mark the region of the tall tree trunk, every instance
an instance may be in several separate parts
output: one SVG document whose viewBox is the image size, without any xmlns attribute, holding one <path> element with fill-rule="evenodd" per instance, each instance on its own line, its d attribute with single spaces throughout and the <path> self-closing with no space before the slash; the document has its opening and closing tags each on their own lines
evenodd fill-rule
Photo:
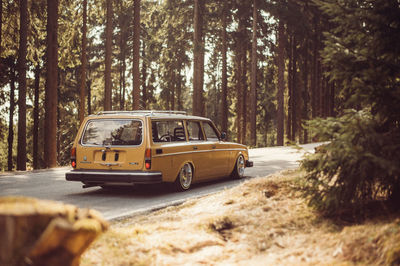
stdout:
<svg viewBox="0 0 400 266">
<path fill-rule="evenodd" d="M 33 135 L 33 168 L 35 169 L 39 169 L 39 116 L 39 108 L 40 86 L 40 79 L 41 69 L 39 63 L 36 64 L 35 71 L 34 93 L 34 114 Z"/>
<path fill-rule="evenodd" d="M 126 68 L 126 35 L 128 30 L 127 29 L 124 16 L 120 16 L 119 21 L 119 26 L 121 30 L 120 35 L 119 45 L 120 45 L 120 75 L 119 102 L 119 106 L 120 110 L 124 110 L 125 108 L 125 101 L 126 79 L 126 74 L 125 76 Z M 118 2 L 119 6 L 119 10 L 123 11 L 123 0 L 119 0 Z"/>
<path fill-rule="evenodd" d="M 284 24 L 280 19 L 278 26 L 278 92 L 277 99 L 278 103 L 277 114 L 277 146 L 284 146 L 284 92 L 285 88 L 284 79 L 285 64 L 284 60 L 285 42 L 284 37 L 285 39 L 284 32 Z"/>
<path fill-rule="evenodd" d="M 133 88 L 132 92 L 133 100 L 133 110 L 140 110 L 140 81 L 139 62 L 140 56 L 139 52 L 140 48 L 140 0 L 134 0 L 134 7 L 133 30 L 133 63 L 132 67 L 133 77 Z"/>
<path fill-rule="evenodd" d="M 120 57 L 119 66 L 119 87 L 118 92 L 119 90 L 118 99 L 119 109 L 122 110 L 122 98 L 123 76 L 123 65 L 122 60 Z"/>
<path fill-rule="evenodd" d="M 105 54 L 105 86 L 104 111 L 108 111 L 112 110 L 112 82 L 111 78 L 112 50 L 112 29 L 113 9 L 112 11 L 113 5 L 113 0 L 106 0 L 106 27 L 105 31 L 106 31 Z"/>
<path fill-rule="evenodd" d="M 241 38 L 240 29 L 238 33 L 238 38 L 236 46 L 235 65 L 236 63 L 236 94 L 237 98 L 236 105 L 236 118 L 237 138 L 237 142 L 240 142 L 242 139 L 242 127 L 241 125 L 243 121 L 242 122 L 243 109 L 242 111 L 243 104 L 242 106 L 243 96 L 242 80 L 241 76 L 243 72 L 242 71 L 242 50 L 244 50 L 240 47 L 244 45 L 241 42 Z M 239 28 L 241 24 L 239 21 Z"/>
<path fill-rule="evenodd" d="M 236 141 L 240 143 L 241 135 L 241 127 L 240 125 L 242 112 L 241 109 L 241 104 L 239 104 L 239 100 L 242 99 L 242 94 L 240 78 L 241 69 L 241 65 L 240 52 L 239 45 L 236 45 L 235 52 L 235 73 L 236 85 L 235 83 L 236 91 L 236 104 L 235 108 L 236 114 L 236 122 L 235 120 L 237 137 Z"/>
<path fill-rule="evenodd" d="M 242 92 L 242 97 L 241 106 L 242 104 L 241 111 L 242 109 L 241 138 L 240 143 L 245 144 L 246 144 L 247 140 L 247 118 L 248 114 L 247 105 L 248 90 L 247 77 L 247 65 L 248 67 L 247 58 L 247 46 L 248 42 L 246 41 L 242 47 L 242 69 L 241 80 L 242 86 L 241 84 Z M 246 31 L 246 28 L 244 28 L 244 31 Z M 245 33 L 242 35 L 245 36 Z"/>
<path fill-rule="evenodd" d="M 125 104 L 126 86 L 126 63 L 125 59 L 126 60 L 125 56 L 126 54 L 124 53 L 123 65 L 122 72 L 123 70 L 122 77 L 122 93 L 120 102 L 120 106 L 121 110 L 124 110 L 125 108 Z"/>
<path fill-rule="evenodd" d="M 297 126 L 298 120 L 297 112 L 298 106 L 298 98 L 297 73 L 297 41 L 296 36 L 297 35 L 293 34 L 292 49 L 293 50 L 292 55 L 293 59 L 292 66 L 293 70 L 292 71 L 292 102 L 291 100 L 292 106 L 292 113 L 291 120 L 292 118 L 292 123 L 291 130 L 292 128 L 291 139 L 292 141 L 296 141 Z"/>
<path fill-rule="evenodd" d="M 13 118 L 14 120 L 15 102 L 15 78 L 16 80 L 15 73 L 15 65 L 13 64 L 11 68 L 10 79 L 10 109 L 9 118 L 8 139 L 8 171 L 12 171 L 13 169 L 13 152 L 14 132 L 14 125 Z"/>
<path fill-rule="evenodd" d="M 329 101 L 330 103 L 329 116 L 334 117 L 335 117 L 335 111 L 334 107 L 335 103 L 335 82 L 333 82 L 331 83 L 330 92 L 330 97 Z"/>
<path fill-rule="evenodd" d="M 2 5 L 3 7 L 3 2 L 4 1 L 0 0 L 0 59 L 2 56 L 2 30 L 3 14 L 3 10 Z"/>
<path fill-rule="evenodd" d="M 308 70 L 309 72 L 308 65 L 308 57 L 309 59 L 308 52 L 308 37 L 304 42 L 303 61 L 304 59 L 302 74 L 303 72 L 303 90 L 302 94 L 303 102 L 302 121 L 307 121 L 308 119 L 308 101 L 309 97 L 308 80 Z M 308 132 L 306 128 L 304 128 L 303 135 L 303 143 L 308 143 Z"/>
<path fill-rule="evenodd" d="M 57 116 L 58 94 L 58 39 L 57 31 L 58 27 L 58 7 L 59 3 L 58 0 L 47 0 L 47 34 L 46 41 L 47 45 L 46 62 L 45 110 L 45 125 L 44 148 L 44 156 L 45 166 L 49 168 L 57 166 Z"/>
<path fill-rule="evenodd" d="M 194 53 L 193 68 L 193 115 L 204 115 L 204 103 L 203 94 L 204 72 L 204 48 L 203 23 L 203 18 L 205 6 L 204 0 L 194 0 L 194 33 L 193 42 L 194 48 L 193 55 Z"/>
<path fill-rule="evenodd" d="M 251 69 L 251 81 L 250 104 L 250 120 L 251 128 L 250 133 L 251 145 L 256 146 L 257 139 L 256 128 L 257 106 L 257 49 L 257 19 L 258 21 L 257 14 L 258 13 L 257 6 L 257 0 L 253 0 L 253 13 L 252 46 Z"/>
<path fill-rule="evenodd" d="M 120 97 L 119 102 L 120 106 L 120 110 L 124 110 L 125 108 L 125 104 L 126 84 L 126 73 L 125 75 L 126 69 L 126 46 L 125 44 L 121 44 L 121 53 L 122 53 L 121 57 L 120 68 Z"/>
<path fill-rule="evenodd" d="M 20 36 L 18 56 L 18 78 L 19 88 L 18 105 L 19 109 L 18 116 L 18 142 L 17 165 L 17 170 L 26 170 L 26 163 L 27 159 L 26 152 L 26 71 L 27 67 L 26 63 L 27 49 L 27 37 L 28 19 L 27 0 L 20 0 Z"/>
<path fill-rule="evenodd" d="M 89 116 L 92 112 L 91 107 L 91 86 L 92 82 L 89 78 L 89 80 L 87 80 L 87 95 L 88 93 L 87 102 L 88 110 L 88 114 Z"/>
<path fill-rule="evenodd" d="M 87 40 L 86 36 L 87 30 L 87 0 L 83 0 L 83 15 L 82 36 L 81 57 L 80 87 L 79 118 L 81 125 L 85 116 L 85 109 L 86 79 L 86 75 L 87 63 L 86 52 Z"/>
<path fill-rule="evenodd" d="M 142 91 L 143 109 L 146 110 L 148 106 L 147 101 L 148 103 L 148 96 L 146 80 L 147 80 L 147 65 L 145 59 L 146 55 L 145 48 L 145 42 L 143 42 L 142 45 L 142 74 Z"/>
<path fill-rule="evenodd" d="M 312 118 L 316 118 L 318 114 L 317 109 L 317 73 L 318 73 L 317 69 L 318 63 L 317 65 L 318 59 L 318 32 L 317 34 L 318 28 L 318 21 L 317 17 L 313 17 L 313 22 L 314 30 L 312 44 L 313 42 L 313 59 L 312 63 L 311 82 L 311 100 Z"/>
<path fill-rule="evenodd" d="M 316 81 L 317 79 L 316 86 L 316 101 L 317 111 L 316 109 L 317 115 L 318 117 L 322 117 L 323 113 L 322 108 L 322 103 L 321 99 L 323 94 L 322 93 L 323 80 L 322 71 L 322 66 L 319 54 L 317 52 L 317 58 Z M 318 48 L 319 46 L 319 41 L 318 43 Z"/>
<path fill-rule="evenodd" d="M 246 134 L 247 112 L 246 108 L 247 88 L 247 79 L 246 75 L 247 71 L 247 58 L 246 60 L 247 47 L 249 43 L 246 32 L 246 5 L 242 1 L 239 5 L 237 14 L 238 18 L 238 25 L 236 38 L 236 52 L 235 59 L 237 66 L 236 74 L 237 76 L 236 80 L 237 84 L 237 101 L 236 105 L 237 125 L 237 134 L 238 142 L 244 143 Z"/>
<path fill-rule="evenodd" d="M 174 82 L 171 82 L 171 106 L 170 110 L 174 110 L 175 108 L 175 99 L 176 83 L 176 79 L 175 68 L 174 66 L 172 71 L 171 69 L 172 74 L 171 72 L 172 80 Z"/>
<path fill-rule="evenodd" d="M 286 130 L 287 134 L 287 139 L 292 142 L 292 128 L 291 130 L 292 122 L 292 110 L 293 104 L 292 106 L 293 96 L 293 77 L 292 79 L 293 73 L 293 66 L 292 68 L 293 62 L 293 51 L 292 47 L 293 43 L 293 36 L 291 32 L 289 35 L 289 48 L 288 46 L 289 53 L 288 78 L 288 105 L 287 126 Z"/>
<path fill-rule="evenodd" d="M 182 73 L 181 75 L 182 67 L 182 62 L 178 62 L 179 65 L 177 69 L 178 73 L 177 82 L 177 89 L 176 87 L 177 93 L 177 110 L 183 110 L 182 97 Z"/>
<path fill-rule="evenodd" d="M 227 97 L 228 93 L 227 70 L 227 53 L 228 49 L 227 42 L 227 8 L 228 6 L 225 0 L 224 3 L 222 18 L 222 70 L 221 91 L 222 95 L 221 104 L 221 120 L 222 132 L 227 132 L 228 128 L 228 105 L 227 101 L 228 101 Z"/>
<path fill-rule="evenodd" d="M 327 100 L 326 102 L 327 96 L 327 89 L 329 85 L 326 77 L 322 76 L 322 82 L 321 91 L 320 96 L 321 94 L 320 101 L 321 117 L 326 118 L 327 116 Z M 321 73 L 325 72 L 325 70 L 324 68 L 321 72 Z"/>
</svg>

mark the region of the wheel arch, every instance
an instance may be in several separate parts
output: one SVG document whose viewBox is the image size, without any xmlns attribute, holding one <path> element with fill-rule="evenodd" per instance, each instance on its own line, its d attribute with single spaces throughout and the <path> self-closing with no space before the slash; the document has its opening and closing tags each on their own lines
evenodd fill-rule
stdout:
<svg viewBox="0 0 400 266">
<path fill-rule="evenodd" d="M 246 161 L 246 157 L 244 153 L 242 152 L 244 151 L 239 150 L 241 151 L 239 151 L 233 156 L 230 164 L 230 168 L 228 169 L 230 169 L 229 173 L 232 173 L 236 165 L 237 159 L 238 159 L 240 155 L 244 155 L 243 156 Z"/>
<path fill-rule="evenodd" d="M 193 179 L 191 180 L 195 181 L 195 176 L 196 176 L 195 174 L 196 170 L 194 164 L 191 160 L 186 160 L 182 162 L 179 166 L 179 167 L 175 168 L 177 169 L 175 172 L 174 178 L 173 178 L 172 182 L 175 182 L 177 180 L 179 173 L 183 166 L 187 163 L 189 163 L 192 169 L 192 171 Z"/>
</svg>

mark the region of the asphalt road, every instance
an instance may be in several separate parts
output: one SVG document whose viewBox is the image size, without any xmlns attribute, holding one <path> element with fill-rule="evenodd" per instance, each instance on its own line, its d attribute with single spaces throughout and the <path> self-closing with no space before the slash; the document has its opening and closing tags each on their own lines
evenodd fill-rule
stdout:
<svg viewBox="0 0 400 266">
<path fill-rule="evenodd" d="M 27 172 L 17 172 L 0 174 L 0 196 L 17 195 L 32 197 L 43 199 L 54 200 L 76 205 L 83 208 L 92 208 L 101 212 L 106 219 L 115 219 L 154 209 L 162 208 L 169 205 L 178 204 L 190 198 L 202 196 L 234 186 L 247 179 L 257 177 L 263 177 L 278 171 L 298 167 L 298 160 L 300 160 L 305 152 L 313 152 L 314 148 L 316 144 L 302 145 L 303 149 L 299 150 L 289 147 L 279 147 L 250 149 L 250 158 L 254 163 L 254 168 L 246 168 L 245 172 L 246 178 L 239 180 L 234 180 L 226 179 L 194 185 L 189 191 L 183 192 L 174 192 L 170 187 L 163 185 L 142 185 L 126 189 L 110 190 L 105 190 L 98 187 L 83 189 L 80 182 L 69 182 L 65 180 L 65 173 L 71 169 L 67 167 Z"/>
</svg>

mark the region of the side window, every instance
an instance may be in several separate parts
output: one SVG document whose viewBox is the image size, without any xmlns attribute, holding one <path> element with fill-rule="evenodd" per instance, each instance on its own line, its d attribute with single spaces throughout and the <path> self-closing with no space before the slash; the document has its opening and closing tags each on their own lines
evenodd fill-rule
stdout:
<svg viewBox="0 0 400 266">
<path fill-rule="evenodd" d="M 204 139 L 204 138 L 199 122 L 189 121 L 188 120 L 187 124 L 189 139 L 191 141 L 205 140 Z"/>
<path fill-rule="evenodd" d="M 152 134 L 153 142 L 157 143 L 162 142 L 167 142 L 186 141 L 186 138 L 183 123 L 182 121 L 164 120 L 166 121 L 152 121 Z"/>
<path fill-rule="evenodd" d="M 208 122 L 204 122 L 203 124 L 203 128 L 207 139 L 209 141 L 217 141 L 219 140 L 218 135 L 214 128 Z"/>
</svg>

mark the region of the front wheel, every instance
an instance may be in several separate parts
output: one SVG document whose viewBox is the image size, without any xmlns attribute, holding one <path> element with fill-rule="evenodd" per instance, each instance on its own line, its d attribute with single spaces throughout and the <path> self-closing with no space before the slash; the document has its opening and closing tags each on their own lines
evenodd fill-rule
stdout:
<svg viewBox="0 0 400 266">
<path fill-rule="evenodd" d="M 189 189 L 191 185 L 193 177 L 193 171 L 192 167 L 190 163 L 187 163 L 183 165 L 183 166 L 179 172 L 179 173 L 175 182 L 175 187 L 180 191 L 184 191 Z"/>
<path fill-rule="evenodd" d="M 235 166 L 233 171 L 231 175 L 233 178 L 238 179 L 242 178 L 244 177 L 245 161 L 243 155 L 239 155 L 239 157 L 237 158 Z"/>
</svg>

